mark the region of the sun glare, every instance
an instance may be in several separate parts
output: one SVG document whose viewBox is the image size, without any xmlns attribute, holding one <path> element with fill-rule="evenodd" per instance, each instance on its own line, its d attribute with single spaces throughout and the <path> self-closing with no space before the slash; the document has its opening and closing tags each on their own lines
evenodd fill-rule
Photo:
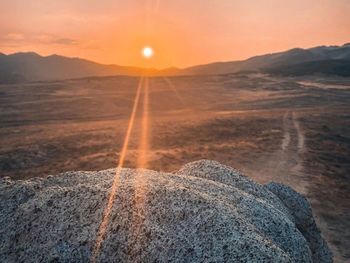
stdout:
<svg viewBox="0 0 350 263">
<path fill-rule="evenodd" d="M 147 46 L 143 48 L 142 51 L 142 55 L 146 58 L 151 58 L 153 56 L 153 52 L 154 53 L 152 48 L 148 46 Z"/>
</svg>

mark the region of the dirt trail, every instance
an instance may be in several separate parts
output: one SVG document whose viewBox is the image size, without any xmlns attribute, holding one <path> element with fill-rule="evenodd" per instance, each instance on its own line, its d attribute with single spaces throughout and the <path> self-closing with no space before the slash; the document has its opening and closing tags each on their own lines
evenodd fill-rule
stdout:
<svg viewBox="0 0 350 263">
<path fill-rule="evenodd" d="M 306 182 L 303 178 L 303 164 L 302 155 L 305 150 L 305 138 L 299 123 L 296 112 L 288 111 L 283 115 L 283 138 L 281 144 L 280 149 L 272 153 L 268 153 L 257 160 L 251 169 L 248 173 L 257 180 L 263 183 L 271 181 L 280 182 L 291 186 L 299 192 L 306 193 Z"/>
</svg>

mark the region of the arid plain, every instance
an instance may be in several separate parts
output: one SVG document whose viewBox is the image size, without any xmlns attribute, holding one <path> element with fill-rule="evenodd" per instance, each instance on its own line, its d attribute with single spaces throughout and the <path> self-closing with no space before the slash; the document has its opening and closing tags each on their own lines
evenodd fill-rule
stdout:
<svg viewBox="0 0 350 263">
<path fill-rule="evenodd" d="M 335 261 L 350 260 L 350 218 L 350 80 L 338 78 L 289 78 L 275 77 L 259 74 L 229 74 L 225 75 L 168 77 L 149 77 L 149 135 L 148 168 L 163 171 L 174 171 L 187 162 L 202 159 L 211 159 L 236 168 L 261 183 L 272 181 L 282 182 L 305 194 L 311 203 L 318 222 L 335 255 Z M 88 78 L 53 82 L 40 82 L 11 85 L 0 85 L 0 177 L 8 176 L 15 179 L 31 178 L 73 170 L 100 170 L 116 166 L 129 119 L 139 79 L 138 77 L 114 77 Z M 142 105 L 139 106 L 124 167 L 135 167 L 141 131 Z"/>
</svg>

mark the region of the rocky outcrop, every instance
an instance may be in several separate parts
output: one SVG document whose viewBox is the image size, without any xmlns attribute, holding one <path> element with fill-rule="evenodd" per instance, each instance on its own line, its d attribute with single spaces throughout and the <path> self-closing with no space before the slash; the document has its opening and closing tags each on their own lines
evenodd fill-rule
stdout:
<svg viewBox="0 0 350 263">
<path fill-rule="evenodd" d="M 233 169 L 212 161 L 199 161 L 186 165 L 176 173 L 163 173 L 147 170 L 123 169 L 118 177 L 116 195 L 110 216 L 106 234 L 97 258 L 97 262 L 331 262 L 331 254 L 313 219 L 310 207 L 306 199 L 288 187 L 272 183 L 265 186 L 256 183 Z M 0 181 L 0 262 L 89 262 L 102 216 L 115 175 L 115 169 L 96 172 L 69 172 L 41 179 L 35 179 L 24 181 L 14 181 L 5 178 Z"/>
<path fill-rule="evenodd" d="M 298 229 L 303 235 L 307 241 L 310 249 L 312 253 L 312 257 L 314 262 L 330 262 L 332 258 L 326 243 L 322 237 L 320 232 L 313 217 L 311 207 L 306 198 L 296 192 L 290 187 L 285 185 L 272 182 L 266 185 L 266 189 L 267 188 L 277 196 L 278 196 L 293 217 L 293 221 Z"/>
</svg>

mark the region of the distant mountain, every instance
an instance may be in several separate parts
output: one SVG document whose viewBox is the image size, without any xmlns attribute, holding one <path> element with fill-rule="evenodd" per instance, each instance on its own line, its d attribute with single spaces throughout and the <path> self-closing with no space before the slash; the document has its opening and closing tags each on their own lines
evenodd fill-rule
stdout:
<svg viewBox="0 0 350 263">
<path fill-rule="evenodd" d="M 0 53 L 0 83 L 13 83 L 26 81 L 49 80 L 55 80 L 96 76 L 123 75 L 139 75 L 146 71 L 154 75 L 201 75 L 218 74 L 235 73 L 244 71 L 265 72 L 272 74 L 293 75 L 326 74 L 345 76 L 349 76 L 350 50 L 350 43 L 342 46 L 323 46 L 307 49 L 294 48 L 288 51 L 257 56 L 241 61 L 219 62 L 180 69 L 176 68 L 168 68 L 163 70 L 147 69 L 114 65 L 106 65 L 79 58 L 71 58 L 55 55 L 48 56 L 44 57 L 32 52 L 22 53 L 18 53 L 7 55 Z"/>
<path fill-rule="evenodd" d="M 177 74 L 187 75 L 198 74 L 222 74 L 239 72 L 244 71 L 268 71 L 272 73 L 276 69 L 283 67 L 285 68 L 293 65 L 294 68 L 303 64 L 303 67 L 314 63 L 308 64 L 310 62 L 315 62 L 320 61 L 324 64 L 328 61 L 339 61 L 330 64 L 338 66 L 341 60 L 346 65 L 346 61 L 350 61 L 350 43 L 342 46 L 322 46 L 309 49 L 303 49 L 297 48 L 282 52 L 257 56 L 241 61 L 219 62 L 191 67 L 181 70 Z M 320 66 L 317 71 L 322 72 Z M 310 75 L 314 72 L 308 71 Z M 334 73 L 338 73 L 335 70 Z"/>
<path fill-rule="evenodd" d="M 285 66 L 268 68 L 263 70 L 265 73 L 274 74 L 272 75 L 292 76 L 315 75 L 315 74 L 320 75 L 334 75 L 344 77 L 350 77 L 350 60 L 322 60 L 320 61 L 312 61 L 306 62 Z"/>
<path fill-rule="evenodd" d="M 54 55 L 44 57 L 32 52 L 25 53 L 17 53 L 9 55 L 0 54 L 0 83 L 9 83 L 22 81 L 55 80 L 73 78 L 78 78 L 90 76 L 126 75 L 140 75 L 143 69 L 139 68 L 129 67 L 114 65 L 105 65 L 78 58 L 70 58 L 62 56 Z"/>
</svg>

